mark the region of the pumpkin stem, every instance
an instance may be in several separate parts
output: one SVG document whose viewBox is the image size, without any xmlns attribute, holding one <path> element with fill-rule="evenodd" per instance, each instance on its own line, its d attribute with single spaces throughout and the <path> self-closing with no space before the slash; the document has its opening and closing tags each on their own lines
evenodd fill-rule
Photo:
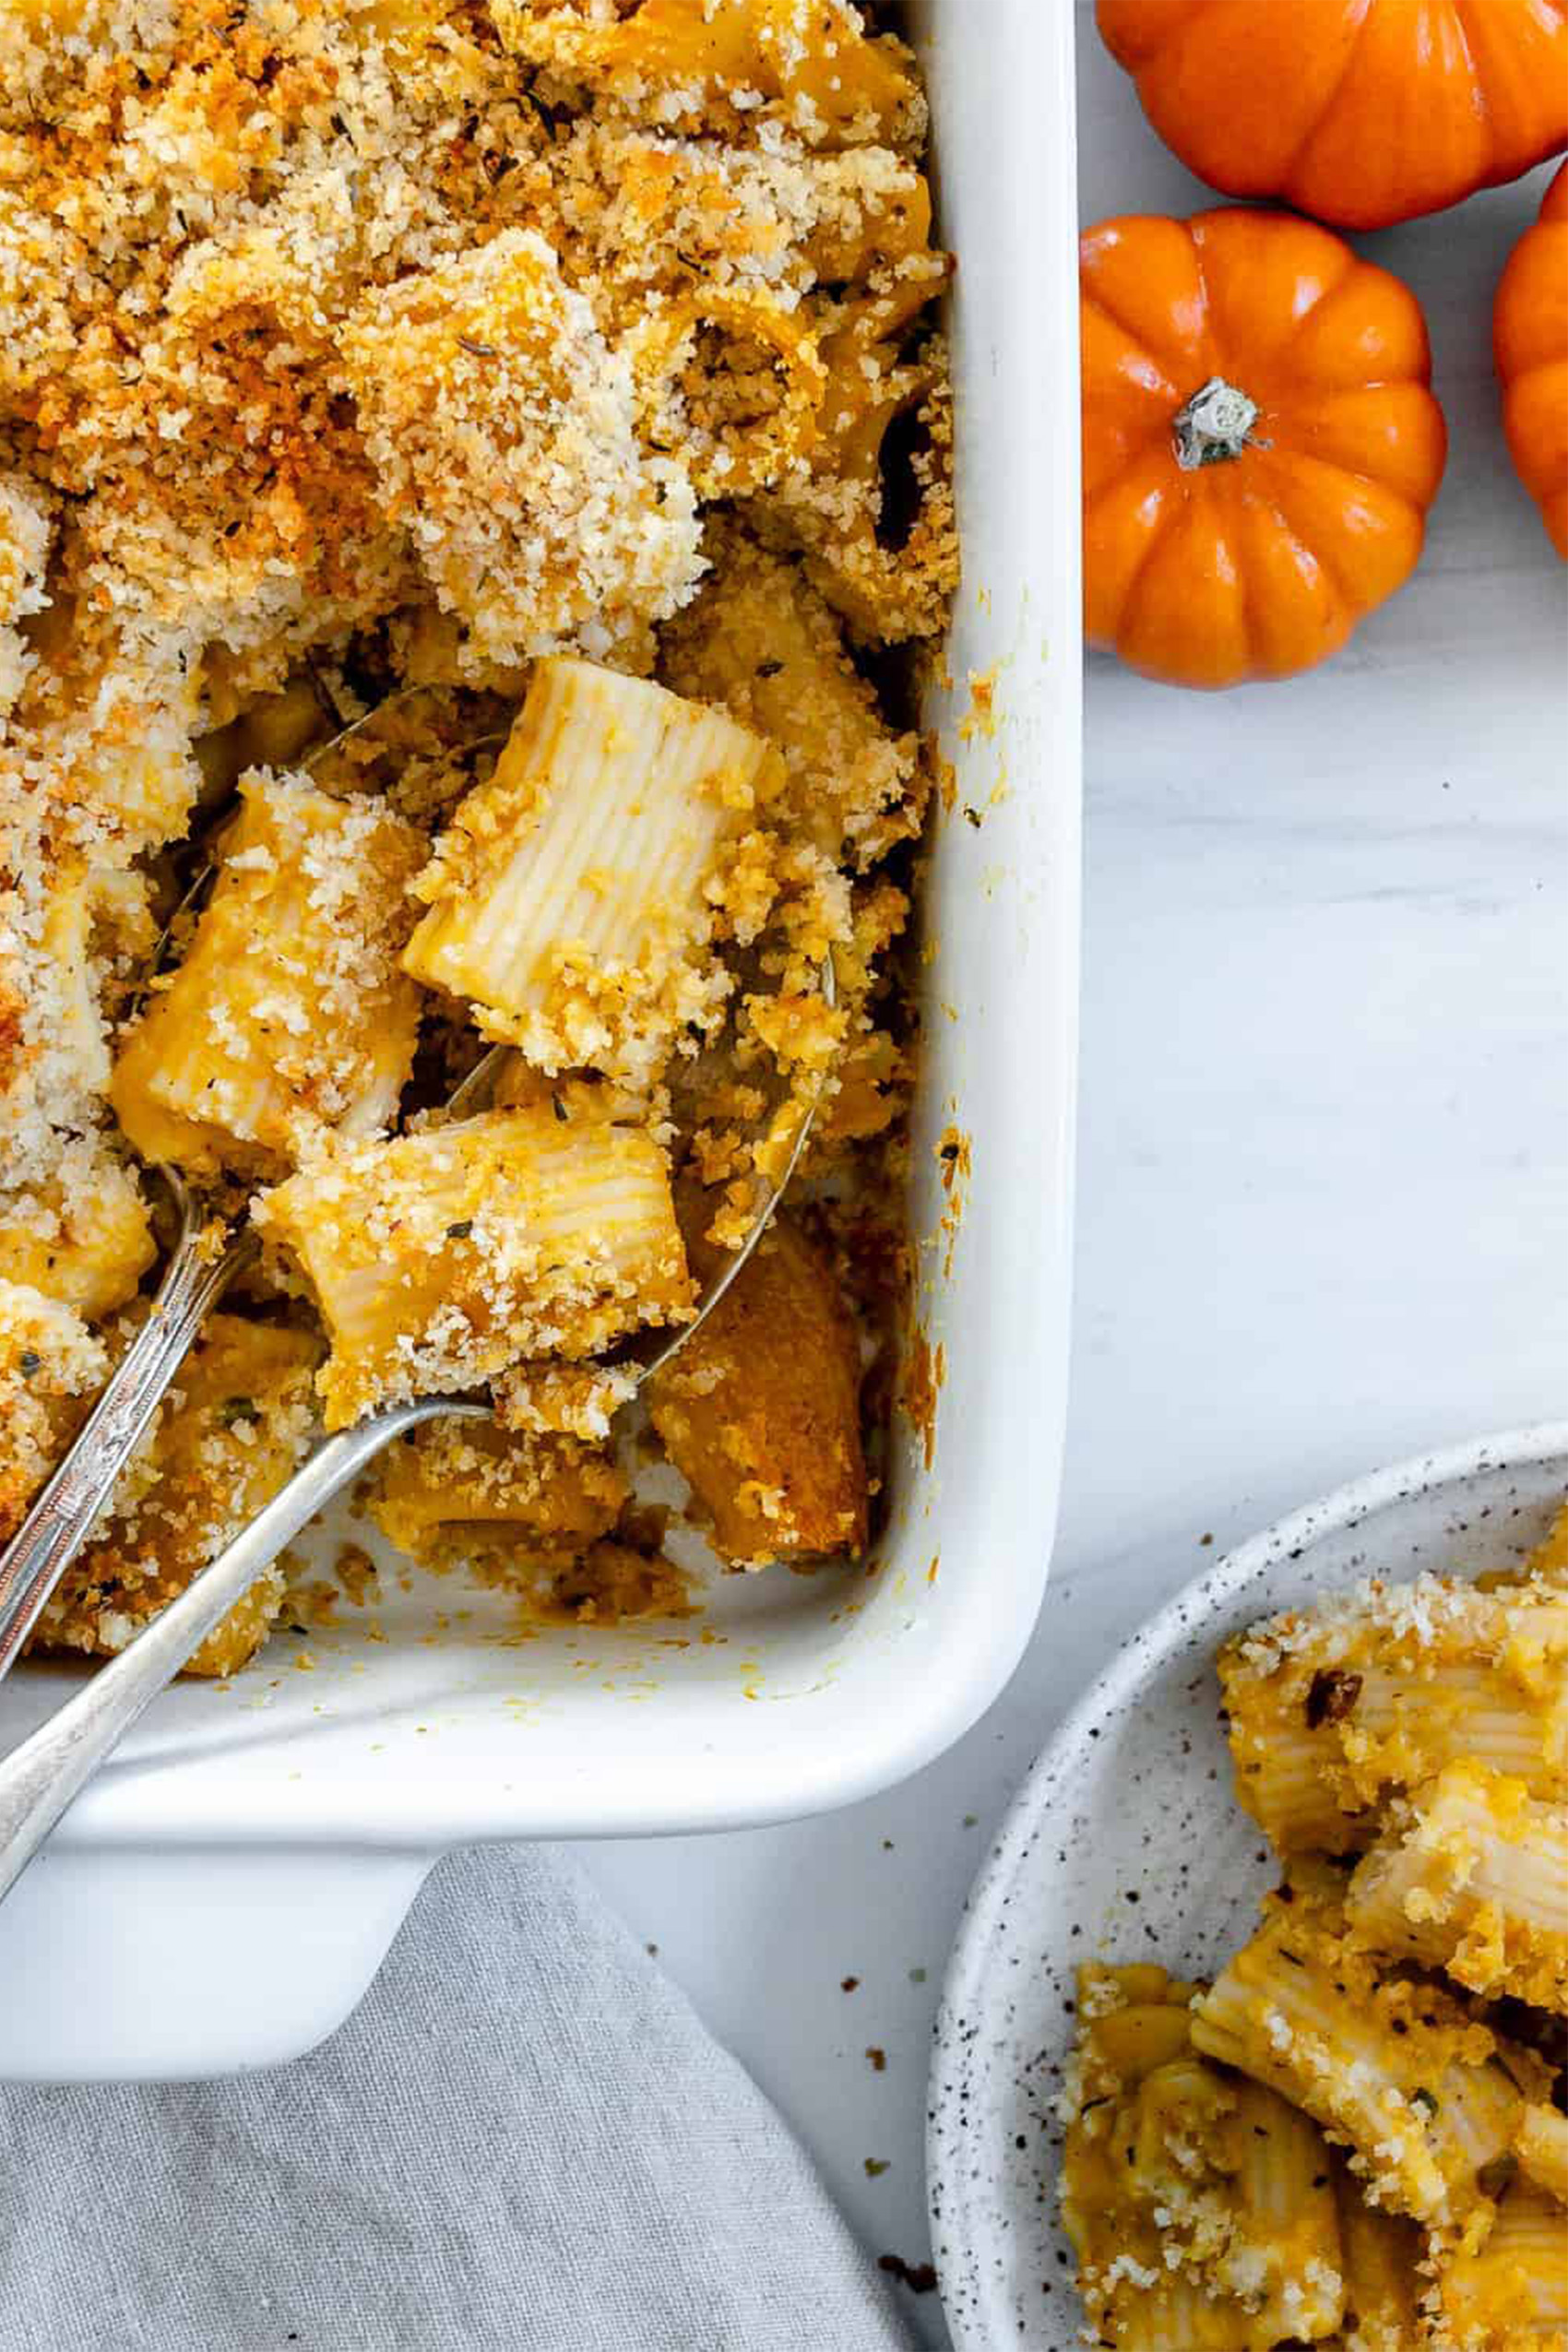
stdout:
<svg viewBox="0 0 1568 2352">
<path fill-rule="evenodd" d="M 1249 445 L 1260 412 L 1256 402 L 1218 375 L 1206 381 L 1172 419 L 1178 465 L 1188 470 L 1239 458 Z"/>
</svg>

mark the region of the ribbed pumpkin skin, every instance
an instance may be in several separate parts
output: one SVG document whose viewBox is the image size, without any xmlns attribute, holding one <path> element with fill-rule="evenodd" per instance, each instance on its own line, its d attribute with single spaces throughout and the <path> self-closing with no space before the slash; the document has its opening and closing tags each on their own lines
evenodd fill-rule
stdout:
<svg viewBox="0 0 1568 2352">
<path fill-rule="evenodd" d="M 1430 352 L 1423 315 L 1409 290 L 1324 229 L 1282 214 L 1233 207 L 1180 220 L 1148 215 L 1105 221 L 1080 239 L 1086 635 L 1149 676 L 1193 687 L 1216 688 L 1305 671 L 1340 647 L 1361 619 L 1405 582 L 1422 551 L 1426 512 L 1441 481 L 1447 445 L 1442 412 L 1430 391 Z M 1241 454 L 1189 470 L 1175 445 L 1179 412 L 1216 376 L 1250 397 L 1258 415 Z"/>
<path fill-rule="evenodd" d="M 1098 0 L 1099 29 L 1113 55 L 1134 77 L 1149 123 L 1192 172 L 1229 196 L 1281 197 L 1314 218 L 1344 228 L 1377 228 L 1454 205 L 1479 188 L 1509 181 L 1568 145 L 1568 0 Z"/>
<path fill-rule="evenodd" d="M 1496 367 L 1503 387 L 1504 429 L 1516 472 L 1537 504 L 1558 554 L 1568 562 L 1568 168 L 1565 164 L 1551 181 L 1538 220 L 1516 244 L 1500 283 L 1494 306 L 1493 333 Z"/>
</svg>

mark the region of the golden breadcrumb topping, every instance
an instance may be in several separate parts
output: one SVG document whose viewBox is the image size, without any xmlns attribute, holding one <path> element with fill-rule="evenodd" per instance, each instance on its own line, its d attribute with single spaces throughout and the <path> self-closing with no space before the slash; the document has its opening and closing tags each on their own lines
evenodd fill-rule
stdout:
<svg viewBox="0 0 1568 2352">
<path fill-rule="evenodd" d="M 102 1532 L 87 1546 L 44 1609 L 36 1638 L 44 1645 L 112 1655 L 121 1649 L 270 1500 L 307 1451 L 312 1437 L 311 1383 L 318 1348 L 308 1334 L 219 1313 L 210 1319 L 161 1408 L 142 1490 L 118 1497 Z M 252 1655 L 283 1605 L 284 1577 L 274 1564 L 193 1656 L 187 1671 L 221 1675 L 233 1671 Z"/>
<path fill-rule="evenodd" d="M 692 484 L 676 461 L 648 452 L 638 440 L 636 385 L 629 353 L 610 347 L 586 298 L 565 284 L 555 254 L 536 231 L 517 228 L 386 291 L 369 293 L 342 327 L 339 348 L 386 514 L 405 525 L 443 606 L 464 624 L 476 666 L 572 643 L 601 658 L 647 622 L 665 619 L 689 593 L 700 567 L 700 532 Z"/>
<path fill-rule="evenodd" d="M 895 148 L 919 142 L 926 126 L 924 101 L 906 51 L 896 41 L 870 39 L 861 10 L 844 0 L 498 0 L 495 18 L 509 47 L 548 70 L 558 87 L 578 79 L 596 96 L 681 128 L 734 133 L 756 120 L 785 125 L 812 145 L 839 147 L 873 141 Z"/>
<path fill-rule="evenodd" d="M 505 1431 L 493 1426 L 437 1421 L 399 1440 L 375 1467 L 370 1502 L 372 1515 L 394 1544 L 435 1567 L 469 1558 L 476 1550 L 506 1550 L 523 1566 L 560 1565 L 612 1528 L 628 1493 L 627 1480 L 600 1449 L 570 1436 Z"/>
<path fill-rule="evenodd" d="M 1389 1806 L 1381 1839 L 1359 1864 L 1347 1890 L 1348 1918 L 1359 1939 L 1375 1950 L 1400 1954 L 1441 1967 L 1468 1990 L 1492 1998 L 1511 1996 L 1568 2017 L 1568 1808 L 1534 1800 L 1527 1783 L 1464 1757 Z"/>
<path fill-rule="evenodd" d="M 73 1430 L 75 1400 L 89 1396 L 106 1374 L 105 1348 L 73 1310 L 25 1285 L 0 1279 L 0 1421 L 6 1436 L 5 1459 L 0 1465 L 0 1541 L 8 1537 L 20 1522 L 34 1491 L 47 1477 Z"/>
<path fill-rule="evenodd" d="M 0 1194 L 0 1261 L 11 1276 L 96 1319 L 129 1301 L 157 1254 L 148 1207 L 133 1173 L 96 1133 L 62 1138 L 53 1171 L 41 1185 Z"/>
<path fill-rule="evenodd" d="M 588 1441 L 608 1438 L 615 1413 L 636 1394 L 636 1380 L 630 1367 L 565 1362 L 522 1363 L 498 1378 L 493 1386 L 497 1419 L 503 1428 L 539 1435 L 560 1434 Z"/>
<path fill-rule="evenodd" d="M 17 623 L 44 608 L 43 579 L 51 528 L 48 505 L 39 488 L 18 473 L 0 476 L 0 711 L 9 710 L 20 693 L 33 658 Z"/>
<path fill-rule="evenodd" d="M 275 1277 L 222 1321 L 126 1478 L 111 1527 L 49 1617 L 48 1640 L 107 1652 L 197 1569 L 296 1455 L 307 1391 L 339 1421 L 398 1396 L 494 1384 L 517 1458 L 601 1447 L 630 1377 L 590 1360 L 641 1324 L 689 1317 L 694 1294 L 670 1185 L 679 1168 L 707 1193 L 693 1233 L 735 1246 L 814 1104 L 814 1172 L 873 1182 L 913 1074 L 890 957 L 908 914 L 907 878 L 881 869 L 920 834 L 931 761 L 864 676 L 863 652 L 941 630 L 956 577 L 946 356 L 931 309 L 947 279 L 921 163 L 927 113 L 909 52 L 849 0 L 37 0 L 0 12 L 0 1280 L 27 1329 L 0 1445 L 0 1500 L 15 1523 L 129 1334 L 158 1250 L 148 1163 L 171 1163 L 258 1222 L 276 1249 Z M 828 1268 L 814 1313 L 841 1336 L 827 1398 L 753 1431 L 743 1493 L 704 1507 L 750 1514 L 749 1560 L 864 1540 L 868 1484 L 855 1424 L 858 1341 Z M 599 1548 L 599 1583 L 555 1598 L 579 1615 L 671 1598 L 673 1571 L 601 1522 L 604 1493 L 564 1549 Z M 201 1387 L 246 1332 L 303 1352 L 246 1389 L 279 1415 L 266 1443 Z M 516 1045 L 525 1071 L 508 1104 L 442 1125 L 439 1105 L 490 1037 Z M 554 671 L 599 718 L 574 768 L 552 735 L 516 771 L 537 689 Z M 225 1671 L 265 1634 L 282 1586 L 267 1585 L 203 1657 Z M 793 1512 L 821 1484 L 834 1509 Z M 832 1464 L 803 1458 L 828 1428 Z"/>
<path fill-rule="evenodd" d="M 834 861 L 849 855 L 862 868 L 921 828 L 925 801 L 917 737 L 890 735 L 873 692 L 850 662 L 840 628 L 827 604 L 795 564 L 764 551 L 743 532 L 732 527 L 709 535 L 713 571 L 695 600 L 665 634 L 665 674 L 679 693 L 725 704 L 740 721 L 780 746 L 790 779 L 774 814 L 776 822 L 802 834 Z"/>
</svg>

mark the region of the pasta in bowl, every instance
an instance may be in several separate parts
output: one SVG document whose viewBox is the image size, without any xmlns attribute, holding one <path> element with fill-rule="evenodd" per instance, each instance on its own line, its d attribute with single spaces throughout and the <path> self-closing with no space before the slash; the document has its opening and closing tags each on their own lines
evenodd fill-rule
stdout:
<svg viewBox="0 0 1568 2352">
<path fill-rule="evenodd" d="M 1539 2352 L 1561 2342 L 1568 2236 L 1560 2202 L 1566 2023 L 1561 1854 L 1568 1622 L 1563 1614 L 1568 1428 L 1517 1431 L 1390 1466 L 1302 1508 L 1229 1554 L 1132 1636 L 1036 1762 L 972 1892 L 944 1990 L 933 2063 L 930 2162 L 933 2239 L 955 2340 L 978 2350 L 1004 2332 L 1052 2352 L 1077 2343 L 1366 2346 L 1370 2352 Z"/>
<path fill-rule="evenodd" d="M 18 956 L 0 1009 L 0 1376 L 12 1401 L 0 1495 L 14 1527 L 138 1325 L 157 1243 L 146 1165 L 175 1167 L 262 1239 L 38 1629 L 46 1645 L 113 1652 L 278 1489 L 312 1437 L 408 1396 L 494 1393 L 501 1426 L 485 1441 L 433 1429 L 406 1440 L 372 1505 L 429 1560 L 469 1553 L 593 1612 L 624 1598 L 628 1551 L 660 1600 L 659 1543 L 610 1443 L 616 1347 L 693 1316 L 696 1262 L 738 1246 L 812 1099 L 811 1198 L 741 1274 L 731 1318 L 653 1396 L 651 1421 L 726 1563 L 751 1567 L 863 1550 L 874 1501 L 859 1395 L 885 1394 L 896 1166 L 915 1058 L 896 957 L 934 762 L 898 703 L 867 683 L 873 654 L 937 635 L 956 577 L 945 346 L 928 312 L 947 279 L 920 164 L 926 107 L 909 52 L 843 0 L 656 0 L 622 11 L 541 0 L 267 11 L 232 22 L 193 0 L 160 20 L 85 0 L 15 29 L 17 125 L 0 197 L 0 254 L 41 295 L 0 362 L 7 771 L 0 794 Z M 208 1671 L 242 1665 L 285 1604 L 278 1568 L 202 1650 Z M 170 853 L 193 833 L 210 838 L 211 888 L 172 920 L 172 960 L 142 981 L 175 886 Z M 511 1053 L 496 1100 L 448 1120 L 440 1099 L 492 1041 Z M 745 1319 L 813 1340 L 770 1357 L 750 1398 L 736 1335 Z M 353 739 L 362 713 L 420 691 L 420 715 L 386 738 Z M 102 364 L 136 316 L 137 368 Z M 311 756 L 349 729 L 328 777 Z"/>
<path fill-rule="evenodd" d="M 1218 1662 L 1239 1799 L 1267 1835 L 1284 1869 L 1256 1932 L 1207 1985 L 1179 1984 L 1160 1966 L 1086 1964 L 1078 1973 L 1076 2048 L 1063 2097 L 1063 2213 L 1098 2339 L 1128 2346 L 1171 2340 L 1253 2346 L 1342 2339 L 1393 2352 L 1426 2346 L 1474 2352 L 1561 2344 L 1568 2322 L 1568 1503 L 1544 1541 L 1514 1571 L 1479 1585 L 1430 1574 L 1408 1586 L 1381 1583 L 1265 1621 L 1225 1645 Z"/>
</svg>

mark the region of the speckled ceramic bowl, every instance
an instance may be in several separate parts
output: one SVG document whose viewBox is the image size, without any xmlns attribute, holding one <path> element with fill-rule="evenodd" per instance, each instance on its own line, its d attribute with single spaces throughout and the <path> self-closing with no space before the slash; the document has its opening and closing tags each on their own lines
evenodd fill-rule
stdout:
<svg viewBox="0 0 1568 2352">
<path fill-rule="evenodd" d="M 1234 1804 L 1212 1658 L 1224 1637 L 1259 1617 L 1378 1574 L 1399 1577 L 1461 1565 L 1478 1571 L 1512 1562 L 1539 1538 L 1568 1484 L 1568 1422 L 1488 1439 L 1398 1465 L 1346 1486 L 1239 1548 L 1179 1595 L 1131 1641 L 1058 1731 L 1024 1782 L 970 1895 L 949 1971 L 936 2032 L 928 2158 L 932 2235 L 952 2335 L 959 2352 L 1022 2346 L 1069 2352 L 1082 2325 L 1066 2245 L 1055 2225 L 1056 2099 L 1072 2037 L 1073 1971 L 1087 1957 L 1158 1960 L 1181 1974 L 1207 1975 L 1248 1934 L 1256 1901 L 1274 1877 L 1258 1832 Z"/>
</svg>

